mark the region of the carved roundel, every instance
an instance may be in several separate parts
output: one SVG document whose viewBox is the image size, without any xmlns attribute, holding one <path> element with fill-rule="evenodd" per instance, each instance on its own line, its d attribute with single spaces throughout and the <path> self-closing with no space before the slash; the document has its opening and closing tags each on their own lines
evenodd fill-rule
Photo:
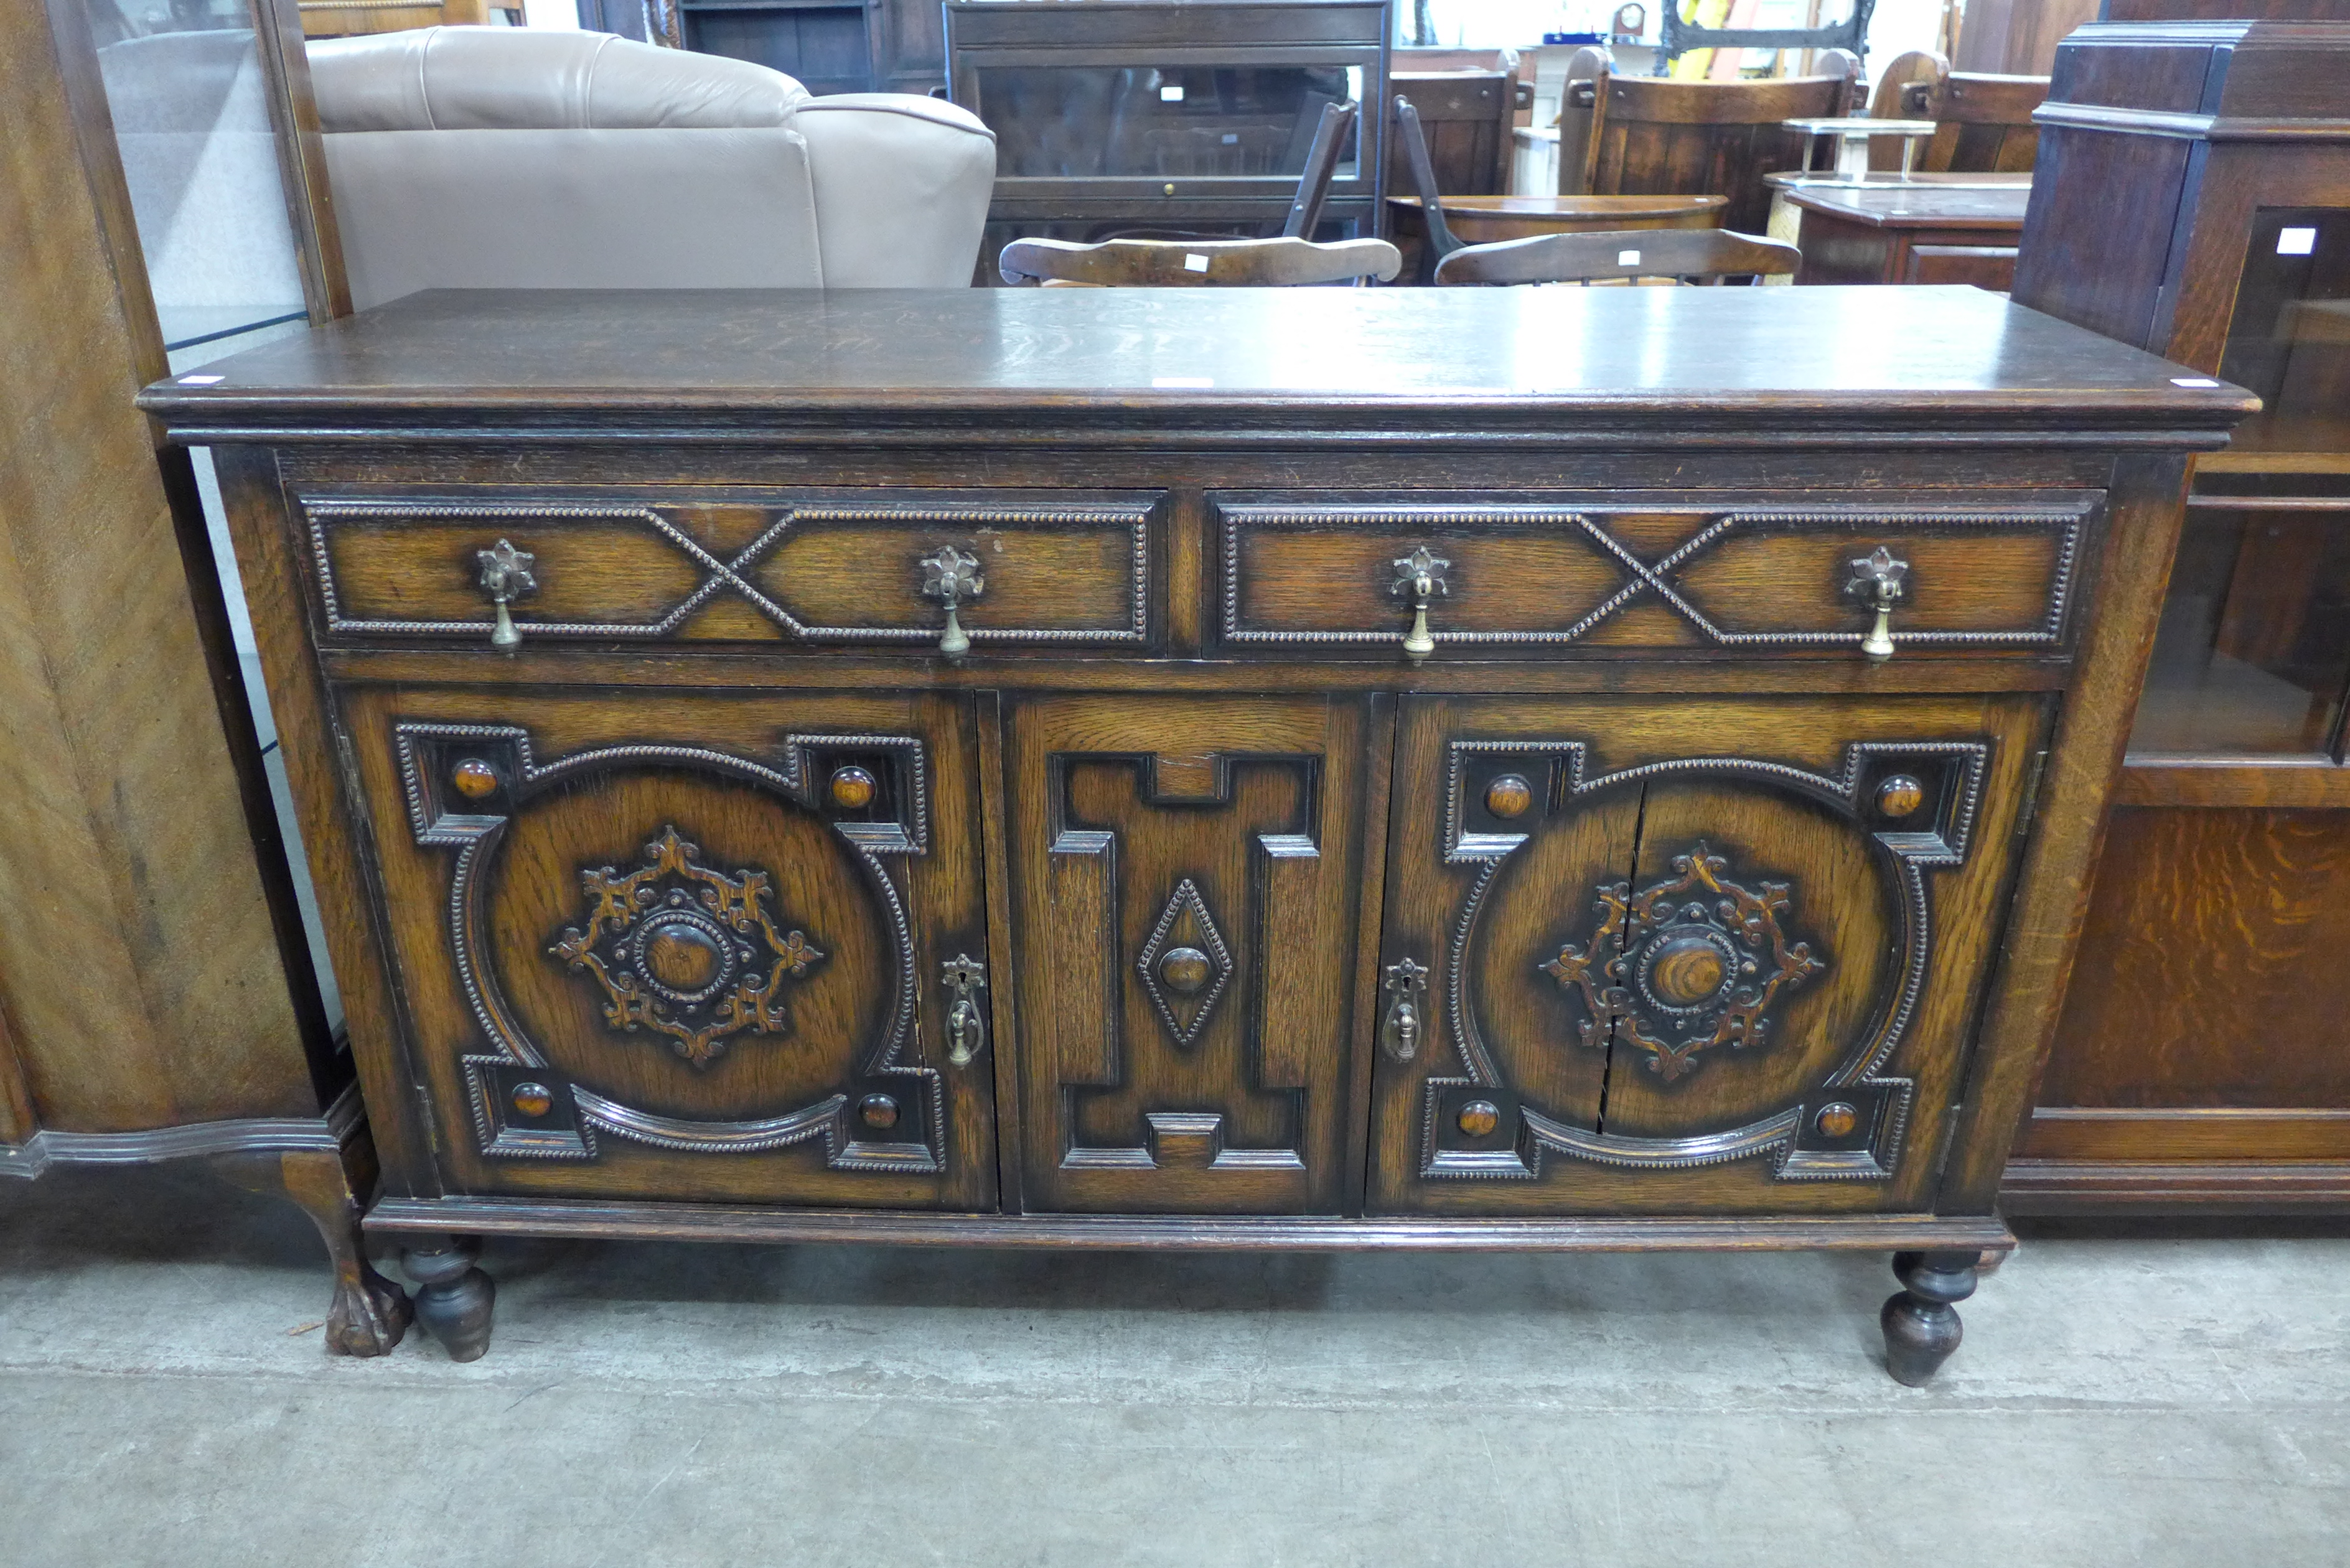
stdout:
<svg viewBox="0 0 2350 1568">
<path fill-rule="evenodd" d="M 697 863 L 700 851 L 671 826 L 644 849 L 647 865 L 623 877 L 610 867 L 582 872 L 582 887 L 592 903 L 586 927 L 566 929 L 550 950 L 604 991 L 606 1021 L 612 1028 L 632 1033 L 643 1027 L 667 1038 L 675 1054 L 698 1067 L 723 1054 L 731 1037 L 744 1031 L 779 1034 L 789 1032 L 785 989 L 827 956 L 799 929 L 782 929 L 767 904 L 772 883 L 766 872 L 752 868 L 732 877 Z"/>
<path fill-rule="evenodd" d="M 1696 1069 L 1702 1054 L 1721 1046 L 1757 1050 L 1767 1044 L 1773 1009 L 1781 996 L 1827 969 L 1825 960 L 1787 931 L 1793 903 L 1789 883 L 1757 880 L 1752 889 L 1729 877 L 1730 862 L 1700 842 L 1671 860 L 1673 874 L 1634 895 L 1627 883 L 1602 888 L 1596 898 L 1599 925 L 1587 945 L 1564 944 L 1557 957 L 1540 965 L 1563 987 L 1580 994 L 1588 1016 L 1577 1025 L 1582 1044 L 1603 1047 L 1612 1039 L 1643 1051 L 1646 1066 L 1670 1084 Z"/>
<path fill-rule="evenodd" d="M 937 1070 L 901 1062 L 916 1016 L 915 947 L 902 893 L 884 859 L 929 851 L 929 794 L 923 742 L 914 736 L 786 734 L 775 762 L 694 747 L 637 744 L 577 752 L 540 763 L 521 727 L 400 721 L 394 734 L 415 842 L 450 851 L 450 955 L 467 1003 L 493 1053 L 463 1054 L 480 1152 L 501 1158 L 596 1160 L 602 1134 L 663 1149 L 725 1155 L 759 1153 L 814 1140 L 830 1168 L 934 1173 L 944 1161 L 942 1085 Z M 885 965 L 881 1013 L 849 1076 L 799 1106 L 751 1118 L 651 1107 L 561 1069 L 515 1012 L 490 947 L 492 869 L 515 826 L 549 801 L 586 798 L 565 786 L 650 767 L 687 769 L 749 785 L 821 820 L 879 916 L 879 931 L 811 928 L 809 917 L 845 919 L 828 893 L 807 910 L 786 908 L 775 866 L 713 862 L 690 836 L 691 823 L 656 819 L 638 865 L 580 867 L 574 896 L 551 880 L 531 878 L 552 984 L 581 987 L 617 1033 L 659 1045 L 696 1072 L 757 1036 L 790 1036 L 794 994 L 844 944 L 856 973 Z M 459 766 L 475 761 L 496 786 L 484 797 L 467 791 Z M 853 808 L 835 786 L 846 775 L 872 796 Z"/>
</svg>

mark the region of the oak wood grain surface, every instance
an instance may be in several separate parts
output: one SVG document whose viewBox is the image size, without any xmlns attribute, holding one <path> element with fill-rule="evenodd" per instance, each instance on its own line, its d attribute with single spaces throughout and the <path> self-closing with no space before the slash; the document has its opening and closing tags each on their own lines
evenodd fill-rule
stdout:
<svg viewBox="0 0 2350 1568">
<path fill-rule="evenodd" d="M 2251 407 L 2241 390 L 2175 386 L 2176 368 L 1971 290 L 1943 291 L 1704 290 L 1679 296 L 1642 290 L 983 291 L 429 291 L 207 368 L 217 384 L 158 383 L 141 400 L 186 438 L 260 420 L 277 426 L 380 410 L 406 425 L 458 411 L 522 428 L 620 410 L 674 419 L 724 410 L 771 421 L 794 410 L 914 418 L 923 411 L 1000 408 L 1032 424 L 1065 410 L 1181 415 L 1285 403 L 1326 437 L 1380 418 L 1426 428 L 1663 413 L 1779 424 L 1812 410 L 1866 414 L 1889 424 L 2048 414 L 2220 432 Z"/>
<path fill-rule="evenodd" d="M 219 442 L 301 801 L 370 1095 L 390 1124 L 384 1231 L 424 1238 L 432 1268 L 464 1272 L 436 1231 L 1200 1248 L 2002 1244 L 1990 1198 L 2039 1064 L 2177 525 L 2186 452 L 2220 442 L 2245 397 L 1970 291 L 1721 290 L 1405 296 L 1375 292 L 417 296 L 151 400 L 182 439 Z M 786 981 L 789 1028 L 755 1029 L 697 989 L 734 960 L 700 924 L 759 876 L 778 923 L 826 955 Z M 1083 629 L 1140 606 L 1143 638 L 940 654 L 910 557 L 946 544 L 983 555 L 1003 597 L 974 602 L 972 628 Z M 513 650 L 492 647 L 468 561 L 505 531 L 549 573 Z M 1499 632 L 1404 659 L 1395 562 L 1423 544 L 1447 557 L 1437 630 Z M 941 1075 L 937 1158 L 910 1158 L 921 1106 L 897 1101 L 852 1150 L 815 1137 L 908 1067 Z M 1882 544 L 1911 567 L 1888 662 L 1863 657 L 1851 563 Z M 985 1058 L 954 1063 L 947 985 L 958 957 L 984 968 Z M 917 758 L 933 801 L 920 852 L 850 853 L 900 832 Z M 875 776 L 836 799 L 798 752 L 823 744 Z M 671 999 L 666 1026 L 589 971 L 582 952 Z M 694 635 L 643 641 L 630 629 L 698 593 Z M 817 502 L 867 520 L 802 536 L 778 521 Z M 862 647 L 811 635 L 817 611 L 874 633 Z M 1646 911 L 1599 951 L 1610 899 Z M 914 1022 L 899 1056 L 883 1048 L 901 995 Z M 564 1143 L 567 1092 L 598 1141 Z M 683 887 L 671 827 L 707 875 Z M 1579 626 L 1565 652 L 1513 642 Z"/>
</svg>

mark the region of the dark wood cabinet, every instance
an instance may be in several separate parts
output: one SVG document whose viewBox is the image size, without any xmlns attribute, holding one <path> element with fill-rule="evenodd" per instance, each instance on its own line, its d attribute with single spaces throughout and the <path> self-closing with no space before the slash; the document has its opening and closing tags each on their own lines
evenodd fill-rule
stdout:
<svg viewBox="0 0 2350 1568">
<path fill-rule="evenodd" d="M 2344 714 L 2350 702 L 2350 23 L 2235 21 L 2098 23 L 2061 47 L 2015 280 L 2014 298 L 2248 387 L 2265 400 L 2230 451 L 2198 460 L 2180 545 L 2090 900 L 2077 983 L 2007 1186 L 2015 1210 L 2350 1205 L 2350 1079 L 2342 1072 L 2336 1022 L 2350 998 L 2334 943 L 2350 814 Z M 2107 14 L 2152 12 L 2114 1 Z"/>
<path fill-rule="evenodd" d="M 997 136 L 997 179 L 975 279 L 983 286 L 1000 285 L 996 259 L 1003 245 L 1021 236 L 1094 242 L 1121 236 L 1264 236 L 1282 232 L 1325 105 L 1353 104 L 1360 110 L 1335 168 L 1318 238 L 1376 234 L 1387 142 L 1388 0 L 1054 0 L 1050 5 L 951 0 L 943 7 L 951 99 L 982 119 Z"/>
<path fill-rule="evenodd" d="M 486 1344 L 489 1290 L 461 1240 L 486 1231 L 1097 1247 L 1879 1247 L 1901 1252 L 1888 1365 L 1919 1382 L 1950 1348 L 1976 1258 L 2011 1241 L 1991 1202 L 2061 989 L 2077 900 L 2177 525 L 2186 452 L 2214 447 L 2248 400 L 1976 291 L 1855 289 L 421 295 L 146 400 L 180 440 L 217 449 L 390 1182 L 368 1223 L 409 1242 L 421 1318 L 463 1355 Z M 1529 383 L 1515 355 L 1528 339 L 1585 346 Z M 1921 355 L 1856 370 L 1855 331 Z"/>
</svg>

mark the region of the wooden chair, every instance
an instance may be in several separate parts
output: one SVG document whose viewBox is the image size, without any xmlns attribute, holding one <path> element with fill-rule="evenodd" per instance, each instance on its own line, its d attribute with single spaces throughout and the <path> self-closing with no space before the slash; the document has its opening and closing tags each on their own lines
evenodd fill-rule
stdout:
<svg viewBox="0 0 2350 1568">
<path fill-rule="evenodd" d="M 1941 55 L 1921 49 L 1898 56 L 1881 76 L 1868 111 L 1873 119 L 1934 119 L 1939 129 L 1919 153 L 1913 168 L 1919 172 L 2026 172 L 2033 169 L 2039 134 L 2031 116 L 2048 95 L 2050 78 L 1954 72 Z M 1872 169 L 1899 169 L 1899 144 L 1887 140 L 1870 146 Z"/>
<path fill-rule="evenodd" d="M 1730 199 L 1721 219 L 1726 229 L 1756 233 L 1767 227 L 1771 193 L 1763 176 L 1804 165 L 1804 137 L 1781 126 L 1789 118 L 1836 118 L 1858 111 L 1864 92 L 1858 58 L 1846 50 L 1828 50 L 1819 56 L 1820 75 L 1747 82 L 1695 82 L 1617 75 L 1610 66 L 1596 72 L 1586 93 L 1571 92 L 1561 118 L 1561 193 L 1629 194 L 1715 193 Z M 1579 140 L 1586 150 L 1580 171 L 1568 170 L 1567 149 Z M 1571 134 L 1567 119 L 1585 115 L 1589 124 Z"/>
<path fill-rule="evenodd" d="M 1506 193 L 1515 143 L 1513 130 L 1522 91 L 1518 56 L 1513 51 L 1429 50 L 1397 50 L 1391 57 L 1389 88 L 1392 97 L 1411 103 L 1418 114 L 1441 190 L 1448 195 Z M 1405 192 L 1406 172 L 1390 162 L 1386 194 Z"/>
<path fill-rule="evenodd" d="M 1208 241 L 1112 240 L 1091 244 L 1041 238 L 1017 239 L 1003 249 L 998 267 L 1005 283 L 1070 286 L 1291 286 L 1350 282 L 1367 277 L 1388 282 L 1401 270 L 1398 248 L 1383 240 L 1361 239 L 1316 244 L 1290 235 L 1278 238 Z"/>
<path fill-rule="evenodd" d="M 1356 105 L 1333 103 L 1323 108 L 1289 213 L 1282 231 L 1282 236 L 1311 240 L 1320 222 L 1321 213 L 1348 133 L 1357 119 Z"/>
<path fill-rule="evenodd" d="M 1459 248 L 1439 264 L 1435 275 L 1437 285 L 1506 285 L 1703 277 L 1719 286 L 1725 277 L 1793 275 L 1801 260 L 1794 245 L 1721 229 L 1623 231 L 1612 233 L 1563 234 Z"/>
</svg>

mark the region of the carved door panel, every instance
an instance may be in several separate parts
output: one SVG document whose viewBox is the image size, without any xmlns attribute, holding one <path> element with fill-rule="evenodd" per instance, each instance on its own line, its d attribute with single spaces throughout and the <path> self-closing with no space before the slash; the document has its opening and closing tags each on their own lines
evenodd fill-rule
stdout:
<svg viewBox="0 0 2350 1568">
<path fill-rule="evenodd" d="M 1340 1205 L 1348 1116 L 1351 955 L 1360 893 L 1361 768 L 1369 727 L 1363 704 L 1319 698 L 1185 697 L 1054 697 L 1021 701 L 1011 711 L 1008 775 L 1020 986 L 1024 1198 L 1028 1210 L 1149 1212 L 1332 1212 Z"/>
<path fill-rule="evenodd" d="M 1411 699 L 1399 723 L 1389 856 L 1369 1197 L 1374 1211 L 1523 1212 L 1905 1210 L 1926 1208 L 2012 868 L 2019 807 L 2043 732 L 2043 698 Z"/>
<path fill-rule="evenodd" d="M 457 1192 L 992 1208 L 996 1193 L 972 709 L 964 698 L 737 695 L 689 691 L 421 691 L 371 686 L 342 694 L 381 878 L 384 939 L 404 997 L 411 1075 L 423 1086 L 447 1182 Z"/>
</svg>

